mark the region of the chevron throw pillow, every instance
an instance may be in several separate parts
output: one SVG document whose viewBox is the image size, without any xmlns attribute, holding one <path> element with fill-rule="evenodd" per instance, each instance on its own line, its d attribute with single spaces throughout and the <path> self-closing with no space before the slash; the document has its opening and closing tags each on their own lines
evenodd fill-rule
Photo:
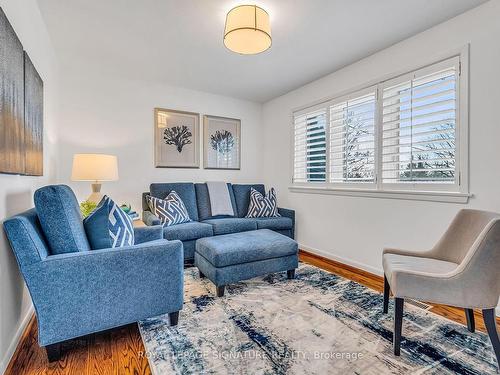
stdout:
<svg viewBox="0 0 500 375">
<path fill-rule="evenodd" d="M 132 219 L 108 196 L 104 196 L 96 208 L 83 222 L 85 230 L 91 249 L 95 250 L 97 249 L 112 248 L 135 245 L 134 231 Z"/>
<path fill-rule="evenodd" d="M 155 197 L 149 196 L 146 197 L 149 206 L 151 210 L 160 220 L 163 226 L 170 226 L 192 221 L 182 200 L 175 191 L 171 191 L 165 199 L 160 199 Z"/>
<path fill-rule="evenodd" d="M 250 201 L 247 215 L 245 216 L 248 218 L 273 217 L 278 217 L 282 216 L 278 213 L 276 192 L 275 192 L 274 188 L 271 188 L 266 196 L 264 196 L 259 192 L 251 187 L 250 194 Z"/>
</svg>

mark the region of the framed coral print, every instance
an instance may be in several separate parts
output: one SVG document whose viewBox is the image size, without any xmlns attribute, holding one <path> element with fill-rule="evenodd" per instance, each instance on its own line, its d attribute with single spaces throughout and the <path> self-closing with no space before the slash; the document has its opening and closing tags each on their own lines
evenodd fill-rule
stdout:
<svg viewBox="0 0 500 375">
<path fill-rule="evenodd" d="M 199 121 L 200 115 L 196 113 L 157 108 L 154 110 L 155 122 L 155 166 L 158 168 L 164 167 L 173 168 L 199 168 Z"/>
<path fill-rule="evenodd" d="M 204 169 L 225 169 L 240 170 L 240 165 L 241 126 L 241 120 L 214 116 L 204 115 Z"/>
</svg>

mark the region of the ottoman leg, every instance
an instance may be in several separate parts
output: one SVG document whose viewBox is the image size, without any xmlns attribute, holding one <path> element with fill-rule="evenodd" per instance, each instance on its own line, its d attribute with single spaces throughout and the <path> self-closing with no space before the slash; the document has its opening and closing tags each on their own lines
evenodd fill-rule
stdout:
<svg viewBox="0 0 500 375">
<path fill-rule="evenodd" d="M 295 269 L 291 269 L 293 270 L 287 270 L 287 278 L 290 279 L 294 279 L 295 277 Z"/>
<path fill-rule="evenodd" d="M 179 316 L 179 311 L 177 311 L 175 312 L 169 313 L 170 326 L 176 326 L 178 324 Z"/>
<path fill-rule="evenodd" d="M 217 297 L 222 297 L 224 296 L 225 286 L 216 286 L 216 291 Z"/>
<path fill-rule="evenodd" d="M 200 278 L 205 278 L 206 277 L 200 270 L 199 273 Z"/>
</svg>

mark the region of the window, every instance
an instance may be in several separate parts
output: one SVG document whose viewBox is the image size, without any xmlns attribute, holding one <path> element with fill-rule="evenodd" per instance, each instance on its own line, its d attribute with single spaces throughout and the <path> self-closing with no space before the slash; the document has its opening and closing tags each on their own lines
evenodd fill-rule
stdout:
<svg viewBox="0 0 500 375">
<path fill-rule="evenodd" d="M 326 180 L 326 119 L 326 109 L 319 109 L 294 116 L 295 132 L 295 147 L 294 170 L 294 182 L 325 182 Z"/>
<path fill-rule="evenodd" d="M 330 159 L 330 183 L 374 183 L 375 179 L 375 104 L 376 92 L 370 89 L 368 93 L 357 93 L 339 101 L 333 101 L 329 107 L 330 115 L 330 147 L 329 151 Z"/>
<path fill-rule="evenodd" d="M 450 185 L 456 183 L 456 86 L 458 79 L 458 61 L 451 60 L 435 66 L 430 69 L 425 69 L 383 84 L 382 153 L 382 175 L 383 183 L 391 184 L 398 183 L 426 183 Z"/>
<path fill-rule="evenodd" d="M 293 186 L 314 186 L 329 189 L 358 189 L 383 192 L 408 191 L 427 192 L 452 192 L 468 194 L 466 184 L 461 181 L 462 170 L 466 169 L 467 130 L 465 120 L 460 129 L 460 95 L 461 65 L 459 56 L 457 56 L 352 93 L 294 113 L 295 138 Z M 460 155 L 461 146 L 465 152 Z"/>
</svg>

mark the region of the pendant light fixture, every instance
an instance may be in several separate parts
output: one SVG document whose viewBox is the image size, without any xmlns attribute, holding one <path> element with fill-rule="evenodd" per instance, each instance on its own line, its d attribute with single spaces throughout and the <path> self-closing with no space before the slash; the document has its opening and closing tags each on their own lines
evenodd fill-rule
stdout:
<svg viewBox="0 0 500 375">
<path fill-rule="evenodd" d="M 255 5 L 241 5 L 235 7 L 229 11 L 226 17 L 226 21 L 224 35 L 224 45 L 231 51 L 242 54 L 257 54 L 269 49 L 272 43 L 269 14 L 263 9 Z"/>
</svg>

